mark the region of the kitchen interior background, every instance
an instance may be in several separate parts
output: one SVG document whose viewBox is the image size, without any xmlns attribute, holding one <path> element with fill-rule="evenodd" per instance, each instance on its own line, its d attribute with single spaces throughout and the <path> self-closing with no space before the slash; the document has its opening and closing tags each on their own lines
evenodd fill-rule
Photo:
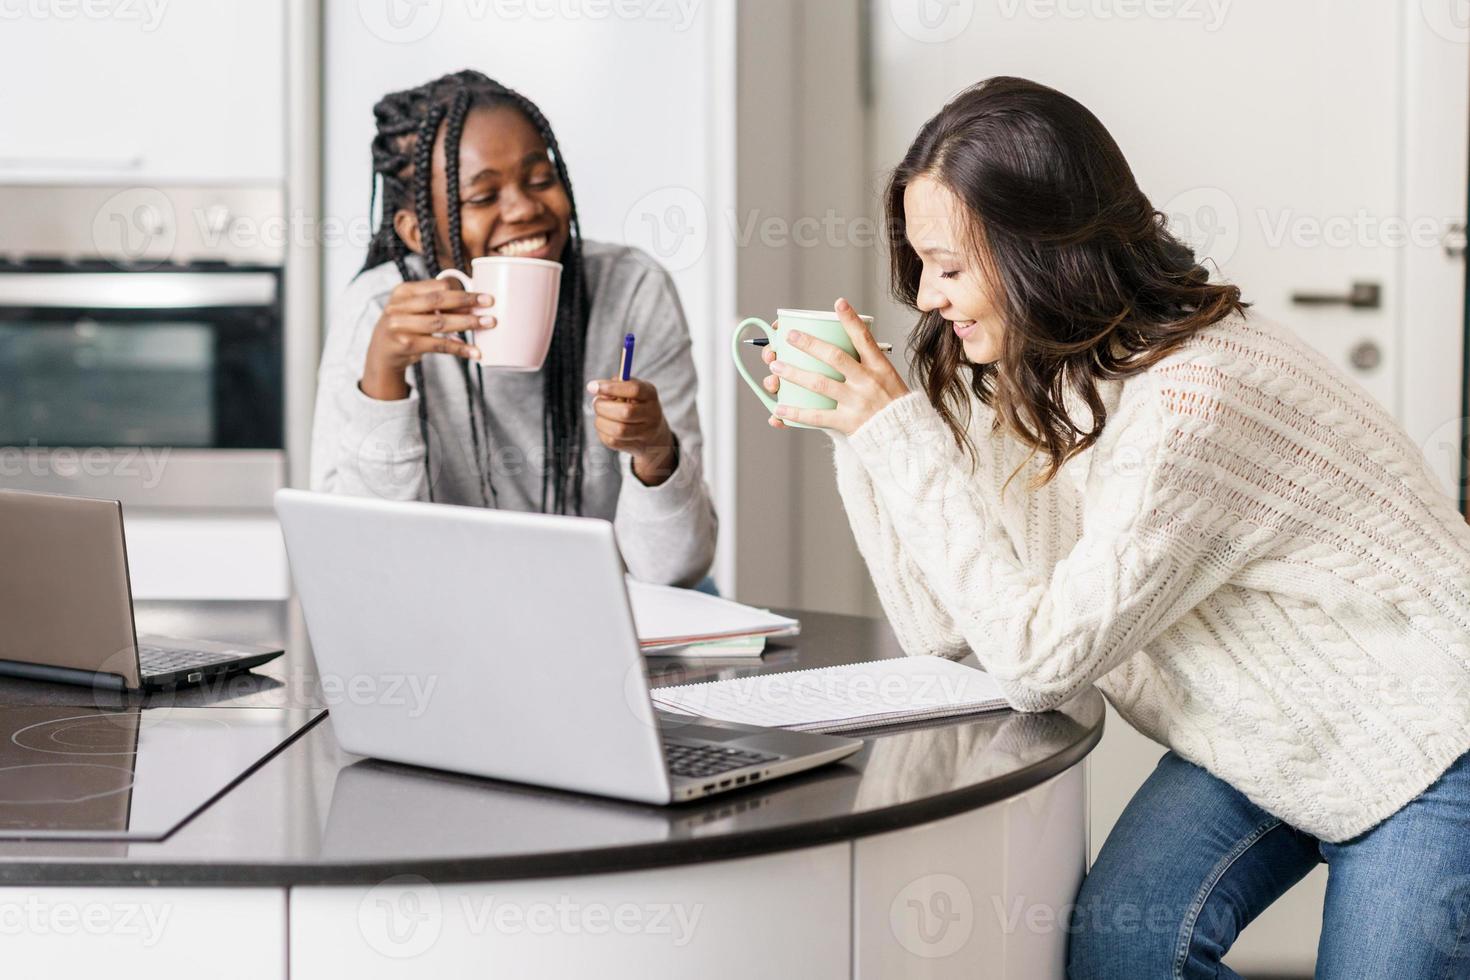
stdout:
<svg viewBox="0 0 1470 980">
<path fill-rule="evenodd" d="M 368 233 L 370 107 L 383 93 L 470 65 L 530 94 L 553 121 L 567 156 L 587 237 L 638 244 L 673 271 L 694 336 L 711 483 L 723 521 L 716 576 L 723 592 L 760 604 L 879 614 L 838 502 L 822 437 L 773 431 L 728 365 L 726 339 L 738 317 L 853 298 L 901 350 L 908 319 L 886 297 L 876 198 L 884 176 L 923 121 L 960 87 L 992 74 L 1018 74 L 1054 85 L 1086 102 L 1116 136 L 1157 208 L 1263 311 L 1299 329 L 1397 414 L 1464 510 L 1465 245 L 1470 21 L 1454 0 L 1285 4 L 1259 0 L 87 0 L 0 0 L 0 485 L 123 498 L 135 593 L 144 598 L 271 598 L 289 595 L 285 558 L 269 504 L 275 487 L 304 484 L 317 353 L 336 297 L 360 265 Z M 1237 969 L 1309 974 L 1324 875 L 1315 874 L 1249 932 L 1231 958 Z M 1114 720 L 1091 765 L 1094 848 L 1161 751 Z"/>
</svg>

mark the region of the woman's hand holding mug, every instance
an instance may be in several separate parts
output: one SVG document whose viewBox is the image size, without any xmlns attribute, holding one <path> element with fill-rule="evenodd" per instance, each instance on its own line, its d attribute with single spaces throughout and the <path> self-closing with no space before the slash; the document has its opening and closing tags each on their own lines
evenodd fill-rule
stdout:
<svg viewBox="0 0 1470 980">
<path fill-rule="evenodd" d="M 782 381 L 788 382 L 831 400 L 836 405 L 829 409 L 777 404 L 769 422 L 773 427 L 786 428 L 788 422 L 832 430 L 850 435 L 890 403 L 909 393 L 909 388 L 877 343 L 865 322 L 845 299 L 839 299 L 833 308 L 857 354 L 857 359 L 837 346 L 793 329 L 784 336 L 786 344 L 809 355 L 834 370 L 841 378 L 836 379 L 778 360 L 776 349 L 768 345 L 761 354 L 772 373 L 761 382 L 766 391 L 773 395 L 778 393 Z"/>
<path fill-rule="evenodd" d="M 497 321 L 493 315 L 471 312 L 494 305 L 494 296 L 465 291 L 457 281 L 415 280 L 402 282 L 392 291 L 370 339 L 360 389 L 370 397 L 381 400 L 399 400 L 409 396 L 406 370 L 428 353 L 445 353 L 471 360 L 480 359 L 480 348 L 462 341 L 454 334 L 493 328 Z"/>
</svg>

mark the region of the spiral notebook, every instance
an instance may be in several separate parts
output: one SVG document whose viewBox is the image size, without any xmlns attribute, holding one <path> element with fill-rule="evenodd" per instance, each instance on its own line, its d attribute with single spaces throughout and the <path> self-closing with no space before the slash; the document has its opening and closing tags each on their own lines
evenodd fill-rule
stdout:
<svg viewBox="0 0 1470 980">
<path fill-rule="evenodd" d="M 997 681 L 983 671 L 938 657 L 916 656 L 789 672 L 763 674 L 711 682 L 654 689 L 651 693 L 656 706 L 673 712 L 731 722 L 799 731 L 834 733 L 959 716 L 1008 708 Z"/>
</svg>

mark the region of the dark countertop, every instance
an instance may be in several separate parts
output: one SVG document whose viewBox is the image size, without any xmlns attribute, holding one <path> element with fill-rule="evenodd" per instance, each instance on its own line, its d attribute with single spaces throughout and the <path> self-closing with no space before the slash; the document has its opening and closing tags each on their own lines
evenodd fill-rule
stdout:
<svg viewBox="0 0 1470 980">
<path fill-rule="evenodd" d="M 733 858 L 845 840 L 936 820 L 1021 793 L 1080 762 L 1101 738 L 1104 713 L 1101 695 L 1090 689 L 1057 712 L 1030 715 L 1006 712 L 870 735 L 862 752 L 834 766 L 689 804 L 666 807 L 621 802 L 362 759 L 338 748 L 327 716 L 162 842 L 0 841 L 0 883 L 4 885 L 143 884 L 220 886 L 376 883 L 393 875 L 413 873 L 434 881 L 471 881 L 597 873 Z M 295 602 L 138 603 L 139 629 L 183 637 L 284 643 L 288 654 L 250 674 L 209 686 L 152 696 L 145 705 L 266 706 L 300 709 L 303 725 L 325 703 Z M 861 617 L 790 611 L 803 621 L 801 637 L 773 642 L 761 660 L 649 661 L 654 684 L 663 685 L 901 655 L 887 624 Z M 77 687 L 0 678 L 0 705 L 110 705 L 118 695 Z"/>
</svg>

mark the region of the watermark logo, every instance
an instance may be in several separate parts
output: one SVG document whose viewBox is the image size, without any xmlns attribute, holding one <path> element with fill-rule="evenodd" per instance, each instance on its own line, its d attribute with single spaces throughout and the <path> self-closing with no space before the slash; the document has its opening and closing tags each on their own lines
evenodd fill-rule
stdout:
<svg viewBox="0 0 1470 980">
<path fill-rule="evenodd" d="M 975 5 L 973 0 L 890 0 L 889 7 L 891 18 L 902 33 L 918 42 L 936 44 L 952 40 L 964 32 L 973 19 Z"/>
<path fill-rule="evenodd" d="M 907 951 L 922 958 L 931 959 L 948 957 L 963 948 L 971 936 L 974 925 L 973 899 L 967 885 L 956 876 L 948 874 L 929 874 L 913 880 L 896 894 L 890 905 L 890 926 L 894 936 Z"/>
<path fill-rule="evenodd" d="M 177 238 L 176 213 L 171 200 L 160 189 L 149 187 L 135 187 L 121 191 L 107 199 L 95 214 L 92 227 L 92 238 L 99 254 L 117 259 L 130 268 L 151 268 L 164 264 L 171 257 Z"/>
<path fill-rule="evenodd" d="M 1425 21 L 1434 33 L 1448 41 L 1461 44 L 1470 43 L 1470 0 L 1419 0 L 1420 11 Z"/>
<path fill-rule="evenodd" d="M 369 32 L 379 39 L 391 44 L 409 44 L 422 40 L 437 28 L 443 13 L 443 0 L 358 0 L 357 4 L 359 17 Z"/>
<path fill-rule="evenodd" d="M 1232 197 L 1218 187 L 1198 187 L 1183 192 L 1173 197 L 1160 209 L 1166 218 L 1168 230 L 1178 239 L 1192 248 L 1198 261 L 1209 259 L 1220 266 L 1225 265 L 1234 254 L 1239 244 L 1241 228 L 1239 211 Z"/>
<path fill-rule="evenodd" d="M 1042 20 L 1056 18 L 1071 20 L 1091 19 L 1100 21 L 1169 20 L 1199 23 L 1207 33 L 1213 33 L 1223 26 L 1232 0 L 1001 0 L 1000 9 L 1003 16 L 1009 19 L 1023 13 L 1029 18 Z"/>
<path fill-rule="evenodd" d="M 23 19 L 40 20 L 73 21 L 78 19 L 96 21 L 108 20 L 137 23 L 143 32 L 150 33 L 159 28 L 170 0 L 4 0 L 0 5 L 0 20 L 14 21 Z"/>
<path fill-rule="evenodd" d="M 677 272 L 692 267 L 703 257 L 709 238 L 709 220 L 705 203 L 698 194 L 686 187 L 671 186 L 658 189 L 643 196 L 629 209 L 624 222 L 624 241 L 651 254 L 669 271 Z"/>
<path fill-rule="evenodd" d="M 395 959 L 406 959 L 422 955 L 435 945 L 442 930 L 442 902 L 437 889 L 423 877 L 416 875 L 400 875 L 385 880 L 368 891 L 359 904 L 358 915 L 359 931 L 370 947 L 383 956 Z"/>
<path fill-rule="evenodd" d="M 82 901 L 46 901 L 33 895 L 21 900 L 0 902 L 0 936 L 51 936 L 55 937 L 100 936 L 137 938 L 143 948 L 152 948 L 161 941 L 172 912 L 171 904 L 161 904 L 96 900 Z"/>
</svg>

